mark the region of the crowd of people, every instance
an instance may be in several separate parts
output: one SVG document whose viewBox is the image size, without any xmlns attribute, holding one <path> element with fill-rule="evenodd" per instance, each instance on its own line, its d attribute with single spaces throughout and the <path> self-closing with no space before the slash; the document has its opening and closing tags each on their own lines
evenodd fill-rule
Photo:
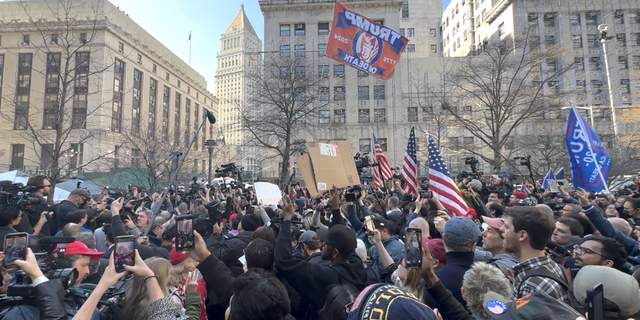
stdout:
<svg viewBox="0 0 640 320">
<path fill-rule="evenodd" d="M 99 196 L 80 188 L 71 192 L 68 199 L 52 207 L 45 202 L 52 185 L 45 175 L 29 178 L 33 196 L 43 200 L 37 205 L 26 207 L 15 204 L 0 205 L 0 237 L 17 232 L 29 233 L 32 237 L 65 236 L 76 240 L 56 247 L 57 257 L 78 273 L 68 289 L 61 281 L 44 273 L 34 251 L 28 248 L 25 260 L 17 259 L 15 268 L 1 268 L 3 283 L 0 293 L 6 293 L 23 272 L 33 285 L 33 296 L 24 303 L 1 303 L 5 319 L 224 319 L 241 320 L 264 319 L 443 319 L 581 319 L 590 309 L 591 290 L 602 284 L 604 319 L 640 319 L 640 191 L 640 179 L 613 194 L 593 194 L 580 189 L 568 192 L 561 186 L 558 193 L 527 185 L 516 188 L 508 174 L 486 178 L 471 175 L 458 177 L 458 188 L 469 209 L 466 217 L 453 217 L 442 202 L 449 201 L 429 191 L 427 181 L 417 195 L 405 193 L 400 180 L 386 186 L 344 190 L 333 188 L 314 197 L 301 185 L 289 186 L 278 204 L 264 204 L 251 189 L 209 185 L 190 199 L 173 192 L 150 194 L 132 187 L 114 200 L 107 187 Z M 176 218 L 185 216 L 192 219 L 193 244 L 183 251 L 176 251 Z M 135 254 L 114 249 L 117 236 L 132 236 L 136 238 Z M 135 264 L 125 263 L 123 272 L 117 272 L 113 257 L 127 254 Z M 118 284 L 127 284 L 122 294 L 105 298 Z M 218 202 L 221 215 L 212 215 L 209 204 Z M 407 227 L 421 231 L 408 234 Z M 79 289 L 85 294 L 70 294 Z"/>
</svg>

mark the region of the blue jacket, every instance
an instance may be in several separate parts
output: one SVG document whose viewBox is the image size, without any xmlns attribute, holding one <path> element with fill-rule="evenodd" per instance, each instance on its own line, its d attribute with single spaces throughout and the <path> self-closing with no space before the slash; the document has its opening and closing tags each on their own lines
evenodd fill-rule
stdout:
<svg viewBox="0 0 640 320">
<path fill-rule="evenodd" d="M 356 238 L 362 240 L 368 246 L 367 240 L 368 238 L 364 224 L 357 215 L 354 204 L 347 207 L 348 218 L 349 222 L 353 228 L 356 233 Z M 367 216 L 372 216 L 373 217 L 368 207 L 366 206 L 360 206 L 363 214 L 363 218 Z"/>
<path fill-rule="evenodd" d="M 464 274 L 469 270 L 474 262 L 474 252 L 446 252 L 446 265 L 442 269 L 437 271 L 436 274 L 442 283 L 462 305 L 466 307 L 466 302 L 463 300 L 461 292 Z M 430 308 L 443 307 L 436 305 L 435 301 L 431 296 L 428 291 L 425 291 L 425 302 Z"/>
<path fill-rule="evenodd" d="M 395 235 L 383 242 L 383 244 L 386 250 L 395 263 L 404 257 L 403 248 L 404 250 L 404 245 L 398 241 L 398 237 L 399 236 Z M 379 273 L 382 274 L 386 271 L 382 264 L 380 260 L 379 255 L 375 246 L 371 246 L 368 251 L 368 254 L 371 258 L 373 262 L 372 268 L 376 268 Z"/>
<path fill-rule="evenodd" d="M 608 220 L 604 218 L 602 214 L 594 207 L 590 205 L 587 207 L 583 207 L 584 210 L 589 219 L 602 235 L 608 237 L 612 238 L 623 244 L 625 248 L 628 255 L 631 256 L 636 257 L 640 256 L 640 252 L 639 243 L 632 238 L 615 229 Z"/>
</svg>

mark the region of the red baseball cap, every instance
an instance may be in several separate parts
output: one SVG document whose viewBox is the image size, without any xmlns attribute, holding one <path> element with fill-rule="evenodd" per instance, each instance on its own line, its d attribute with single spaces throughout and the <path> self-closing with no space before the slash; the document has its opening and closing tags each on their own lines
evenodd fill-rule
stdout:
<svg viewBox="0 0 640 320">
<path fill-rule="evenodd" d="M 443 241 L 441 238 L 437 238 L 431 239 L 423 238 L 423 248 L 425 243 L 428 243 L 431 254 L 443 264 L 446 264 L 446 255 L 444 247 Z"/>
<path fill-rule="evenodd" d="M 98 261 L 105 253 L 99 252 L 91 251 L 85 244 L 79 241 L 74 241 L 76 242 L 68 243 L 65 252 L 65 256 L 72 255 L 82 255 L 91 256 L 91 262 Z M 55 251 L 58 254 L 60 244 L 59 243 Z"/>
<path fill-rule="evenodd" d="M 188 254 L 180 253 L 182 252 L 177 252 L 175 248 L 172 248 L 171 252 L 170 253 L 170 261 L 172 265 L 177 265 L 179 264 L 188 258 L 189 256 Z"/>
<path fill-rule="evenodd" d="M 503 219 L 499 218 L 495 218 L 483 217 L 483 221 L 489 226 L 495 229 L 500 229 L 505 224 Z"/>
</svg>

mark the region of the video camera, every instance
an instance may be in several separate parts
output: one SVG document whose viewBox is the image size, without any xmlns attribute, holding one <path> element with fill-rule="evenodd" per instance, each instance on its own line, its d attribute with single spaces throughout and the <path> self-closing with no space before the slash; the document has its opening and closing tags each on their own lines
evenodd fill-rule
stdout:
<svg viewBox="0 0 640 320">
<path fill-rule="evenodd" d="M 231 216 L 225 212 L 227 211 L 220 211 L 220 202 L 215 200 L 203 205 L 208 211 L 207 224 L 210 231 L 213 225 L 221 222 L 225 219 L 227 219 Z"/>
<path fill-rule="evenodd" d="M 11 181 L 0 181 L 0 204 L 16 204 L 20 205 L 23 210 L 30 207 L 41 204 L 41 200 L 36 196 L 30 193 L 37 188 L 33 186 L 25 186 L 21 183 L 14 183 Z"/>
<path fill-rule="evenodd" d="M 348 188 L 345 194 L 345 201 L 350 202 L 355 202 L 360 199 L 362 195 L 361 193 L 362 189 L 360 185 L 356 185 Z"/>
<path fill-rule="evenodd" d="M 381 165 L 378 163 L 371 163 L 367 153 L 360 154 L 362 153 L 357 153 L 354 157 L 355 165 L 356 163 L 356 168 L 360 176 L 364 172 L 364 168 L 371 167 L 375 167 Z"/>
<path fill-rule="evenodd" d="M 466 165 L 470 166 L 472 173 L 476 176 L 478 175 L 477 168 L 478 163 L 479 165 L 479 160 L 476 158 L 472 156 L 468 156 L 470 157 L 463 157 L 461 158 L 465 161 L 465 165 Z"/>
<path fill-rule="evenodd" d="M 221 165 L 221 168 L 215 170 L 215 177 L 218 178 L 231 177 L 235 175 L 239 176 L 240 178 L 244 169 L 243 167 L 238 168 L 234 162 L 231 163 L 229 163 Z"/>
<path fill-rule="evenodd" d="M 517 164 L 529 167 L 531 164 L 531 155 L 529 155 L 525 157 L 516 157 L 512 158 L 515 160 L 519 160 L 519 163 Z"/>
</svg>

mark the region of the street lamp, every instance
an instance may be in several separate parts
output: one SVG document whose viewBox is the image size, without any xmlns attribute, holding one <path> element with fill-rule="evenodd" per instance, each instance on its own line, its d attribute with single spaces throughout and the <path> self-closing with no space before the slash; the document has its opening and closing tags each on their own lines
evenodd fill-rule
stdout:
<svg viewBox="0 0 640 320">
<path fill-rule="evenodd" d="M 611 86 L 611 81 L 608 63 L 608 57 L 606 47 L 606 41 L 613 38 L 613 36 L 608 36 L 607 34 L 609 26 L 605 24 L 602 24 L 598 26 L 599 33 L 600 31 L 599 38 L 603 48 L 603 49 L 608 87 L 612 113 L 612 120 L 613 124 L 614 134 L 617 138 L 618 133 L 615 114 L 615 109 L 614 105 L 613 94 Z"/>
<path fill-rule="evenodd" d="M 208 173 L 208 182 L 211 183 L 212 175 L 212 156 L 214 148 L 217 144 L 215 140 L 211 139 L 210 139 L 205 142 L 205 144 L 209 153 Z"/>
</svg>

